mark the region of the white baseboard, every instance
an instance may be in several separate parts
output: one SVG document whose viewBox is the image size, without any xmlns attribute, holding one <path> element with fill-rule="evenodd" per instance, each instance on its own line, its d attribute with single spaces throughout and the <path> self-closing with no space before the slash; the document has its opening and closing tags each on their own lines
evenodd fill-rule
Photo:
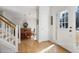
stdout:
<svg viewBox="0 0 79 59">
<path fill-rule="evenodd" d="M 48 41 L 48 39 L 46 40 L 39 39 L 38 41 L 39 43 L 44 41 Z"/>
</svg>

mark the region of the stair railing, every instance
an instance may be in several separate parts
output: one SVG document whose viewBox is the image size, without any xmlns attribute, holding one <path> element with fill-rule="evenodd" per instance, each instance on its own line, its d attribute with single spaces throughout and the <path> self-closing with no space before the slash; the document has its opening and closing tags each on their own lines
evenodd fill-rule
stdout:
<svg viewBox="0 0 79 59">
<path fill-rule="evenodd" d="M 0 21 L 0 40 L 1 40 L 6 43 L 5 45 L 7 45 L 8 47 L 13 47 L 15 52 L 18 52 L 18 45 L 20 41 L 20 26 L 19 25 L 16 25 L 13 29 L 11 26 L 7 25 L 5 22 Z M 4 19 L 6 20 L 5 18 Z M 8 44 L 8 45 L 7 44 Z"/>
</svg>

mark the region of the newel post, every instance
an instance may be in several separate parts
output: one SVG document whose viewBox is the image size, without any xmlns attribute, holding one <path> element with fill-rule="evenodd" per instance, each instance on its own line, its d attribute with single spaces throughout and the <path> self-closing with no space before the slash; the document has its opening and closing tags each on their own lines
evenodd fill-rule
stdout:
<svg viewBox="0 0 79 59">
<path fill-rule="evenodd" d="M 15 51 L 18 52 L 18 25 L 16 25 L 15 34 L 15 47 L 16 45 Z"/>
</svg>

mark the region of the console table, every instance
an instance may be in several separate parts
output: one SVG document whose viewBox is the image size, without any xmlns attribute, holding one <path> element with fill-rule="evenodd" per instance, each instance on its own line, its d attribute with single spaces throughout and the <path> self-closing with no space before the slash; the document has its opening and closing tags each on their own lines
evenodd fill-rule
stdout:
<svg viewBox="0 0 79 59">
<path fill-rule="evenodd" d="M 21 28 L 21 40 L 27 39 L 31 39 L 31 37 L 33 34 L 31 30 L 31 28 Z"/>
</svg>

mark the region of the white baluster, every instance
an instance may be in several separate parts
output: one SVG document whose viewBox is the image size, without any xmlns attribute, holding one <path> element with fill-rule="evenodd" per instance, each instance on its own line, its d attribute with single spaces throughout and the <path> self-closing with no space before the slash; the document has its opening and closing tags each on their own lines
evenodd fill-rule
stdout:
<svg viewBox="0 0 79 59">
<path fill-rule="evenodd" d="M 11 38 L 10 27 L 9 25 L 9 43 L 13 43 L 11 41 L 12 36 Z"/>
<path fill-rule="evenodd" d="M 2 39 L 3 41 L 3 37 L 4 33 L 3 34 L 4 26 L 3 27 L 4 23 L 2 21 L 2 29 L 1 27 L 2 31 Z"/>
<path fill-rule="evenodd" d="M 7 23 L 5 26 L 6 38 L 5 38 L 7 41 Z"/>
<path fill-rule="evenodd" d="M 18 25 L 16 25 L 15 34 L 16 39 L 15 40 L 15 44 L 16 46 L 15 51 L 18 52 Z"/>
</svg>

